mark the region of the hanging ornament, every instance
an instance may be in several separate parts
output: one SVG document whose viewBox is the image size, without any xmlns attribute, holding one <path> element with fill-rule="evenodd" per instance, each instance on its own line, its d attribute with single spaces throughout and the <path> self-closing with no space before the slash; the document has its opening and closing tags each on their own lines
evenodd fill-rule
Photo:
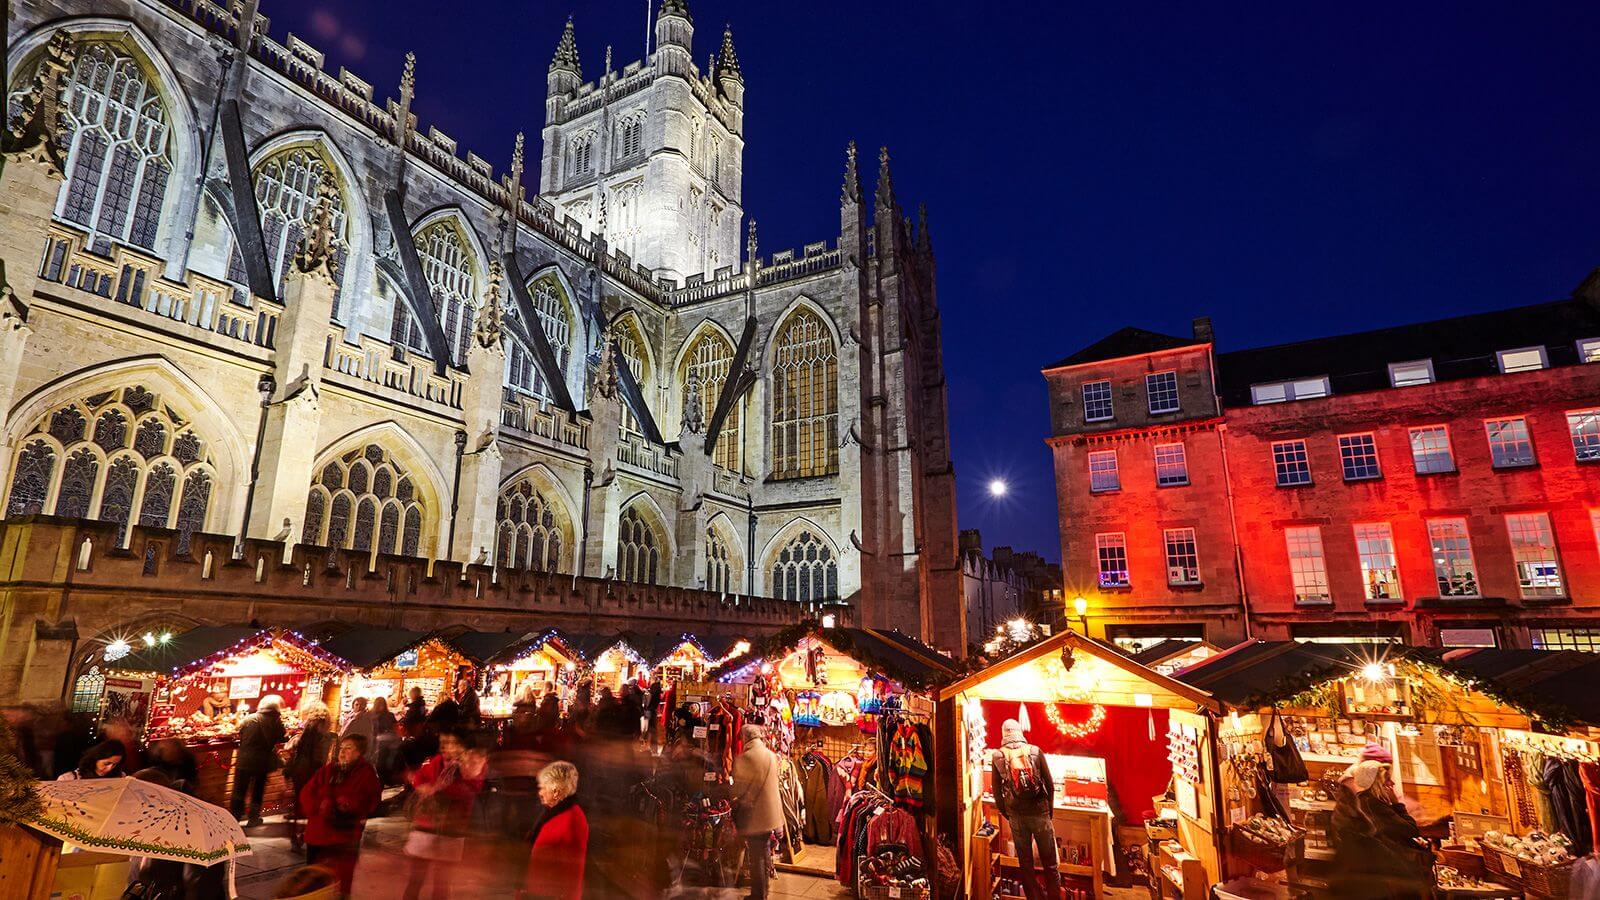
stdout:
<svg viewBox="0 0 1600 900">
<path fill-rule="evenodd" d="M 1059 709 L 1059 704 L 1045 704 L 1047 716 L 1061 736 L 1072 739 L 1082 739 L 1097 733 L 1104 724 L 1107 714 L 1104 706 L 1095 703 L 1087 720 L 1077 723 L 1069 723 L 1065 721 Z"/>
<path fill-rule="evenodd" d="M 1025 733 L 1031 731 L 1031 723 L 1028 714 L 1026 703 L 1019 703 L 1019 709 L 1018 722 L 1022 731 Z"/>
<path fill-rule="evenodd" d="M 1149 741 L 1156 741 L 1156 727 L 1153 715 L 1153 709 L 1147 709 L 1148 723 L 1148 731 Z"/>
</svg>

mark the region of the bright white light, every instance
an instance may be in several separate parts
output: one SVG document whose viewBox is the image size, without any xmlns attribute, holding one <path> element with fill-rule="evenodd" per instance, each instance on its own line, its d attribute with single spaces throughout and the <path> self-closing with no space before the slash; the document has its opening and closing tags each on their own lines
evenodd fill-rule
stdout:
<svg viewBox="0 0 1600 900">
<path fill-rule="evenodd" d="M 1003 497 L 1008 493 L 1009 486 L 1003 479 L 995 478 L 988 483 L 988 491 L 991 496 L 996 498 Z"/>
<path fill-rule="evenodd" d="M 1366 680 L 1370 682 L 1377 682 L 1385 680 L 1387 676 L 1384 667 L 1380 663 L 1372 662 L 1364 665 L 1361 670 L 1361 676 Z"/>
<path fill-rule="evenodd" d="M 564 670 L 568 672 L 573 672 L 576 668 L 575 663 L 571 662 L 567 662 L 564 666 Z"/>
<path fill-rule="evenodd" d="M 1009 621 L 1006 625 L 1012 640 L 1020 642 L 1026 640 L 1030 637 L 1031 625 L 1027 620 L 1021 618 L 1017 618 Z"/>
<path fill-rule="evenodd" d="M 156 642 L 155 636 L 151 632 L 147 632 L 143 635 L 143 639 L 146 646 L 154 646 Z"/>
<path fill-rule="evenodd" d="M 825 614 L 822 618 L 821 622 L 823 629 L 833 629 L 836 625 L 836 617 L 832 614 Z"/>
<path fill-rule="evenodd" d="M 158 642 L 164 644 L 170 642 L 172 636 L 170 632 L 164 632 L 158 637 Z"/>
<path fill-rule="evenodd" d="M 122 638 L 117 638 L 106 645 L 104 652 L 103 657 L 106 662 L 112 662 L 127 656 L 131 651 L 131 646 L 128 641 Z"/>
</svg>

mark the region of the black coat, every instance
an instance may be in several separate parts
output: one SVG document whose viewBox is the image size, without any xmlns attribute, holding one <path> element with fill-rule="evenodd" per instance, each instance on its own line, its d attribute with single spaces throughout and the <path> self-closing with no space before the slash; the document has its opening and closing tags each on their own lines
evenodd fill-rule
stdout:
<svg viewBox="0 0 1600 900">
<path fill-rule="evenodd" d="M 268 709 L 247 717 L 240 729 L 234 764 L 236 772 L 254 773 L 271 771 L 281 766 L 281 761 L 277 755 L 276 748 L 286 738 L 286 730 L 279 712 L 275 709 Z"/>
<path fill-rule="evenodd" d="M 1335 857 L 1330 883 L 1335 896 L 1352 900 L 1420 900 L 1428 895 L 1427 883 L 1431 876 L 1432 854 L 1416 842 L 1421 830 L 1400 802 L 1385 802 L 1367 792 L 1358 795 L 1341 785 L 1329 830 Z"/>
<path fill-rule="evenodd" d="M 1026 745 L 1036 774 L 1045 795 L 1040 798 L 1028 798 L 1018 797 L 1004 753 L 999 748 L 991 752 L 992 789 L 998 811 L 1005 817 L 1051 815 L 1055 790 L 1051 774 L 1040 749 L 1033 745 Z"/>
</svg>

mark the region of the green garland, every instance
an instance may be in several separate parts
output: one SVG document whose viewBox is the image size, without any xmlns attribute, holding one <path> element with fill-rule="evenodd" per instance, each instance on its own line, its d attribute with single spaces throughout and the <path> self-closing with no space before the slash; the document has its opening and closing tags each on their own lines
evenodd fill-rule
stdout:
<svg viewBox="0 0 1600 900">
<path fill-rule="evenodd" d="M 22 822 L 40 813 L 43 807 L 35 786 L 36 774 L 18 757 L 15 736 L 8 722 L 0 716 L 0 824 Z"/>
</svg>

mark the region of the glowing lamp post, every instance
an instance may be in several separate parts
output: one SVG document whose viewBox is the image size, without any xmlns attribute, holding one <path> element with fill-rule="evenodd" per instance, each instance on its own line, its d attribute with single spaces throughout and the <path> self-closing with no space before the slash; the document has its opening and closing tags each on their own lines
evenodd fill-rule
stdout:
<svg viewBox="0 0 1600 900">
<path fill-rule="evenodd" d="M 1084 636 L 1088 637 L 1087 622 L 1086 616 L 1088 605 L 1086 598 L 1080 595 L 1074 598 L 1073 602 L 1073 606 L 1080 623 L 1080 627 Z"/>
</svg>

